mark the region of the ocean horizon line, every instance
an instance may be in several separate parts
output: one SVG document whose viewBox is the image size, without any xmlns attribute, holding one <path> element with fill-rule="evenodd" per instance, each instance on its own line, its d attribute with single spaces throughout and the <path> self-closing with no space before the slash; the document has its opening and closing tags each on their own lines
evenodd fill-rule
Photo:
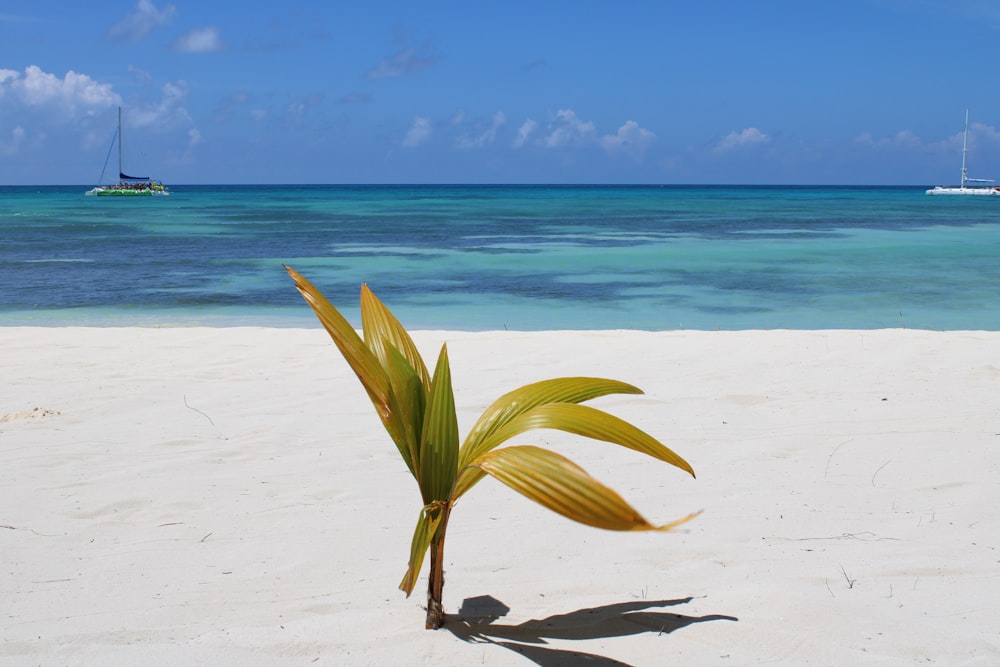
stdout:
<svg viewBox="0 0 1000 667">
<path fill-rule="evenodd" d="M 779 184 L 755 183 L 646 183 L 564 182 L 535 183 L 497 182 L 461 182 L 445 183 L 396 182 L 386 183 L 367 182 L 351 183 L 298 182 L 190 183 L 176 182 L 165 184 L 169 187 L 327 187 L 331 188 L 350 187 L 373 188 L 439 187 L 446 188 L 590 188 L 696 188 L 713 189 L 736 188 L 771 189 L 922 189 L 934 186 L 930 184 L 890 184 L 810 183 L 783 183 Z M 0 187 L 21 188 L 50 187 L 55 188 L 95 187 L 95 182 L 81 183 L 58 183 L 0 184 Z"/>
</svg>

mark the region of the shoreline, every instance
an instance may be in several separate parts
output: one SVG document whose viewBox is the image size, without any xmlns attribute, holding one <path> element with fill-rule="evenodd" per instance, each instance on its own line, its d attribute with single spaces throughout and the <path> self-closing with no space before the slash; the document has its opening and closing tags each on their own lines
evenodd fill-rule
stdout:
<svg viewBox="0 0 1000 667">
<path fill-rule="evenodd" d="M 462 435 L 492 398 L 530 381 L 568 375 L 607 376 L 637 385 L 645 395 L 607 397 L 593 404 L 635 423 L 693 463 L 698 479 L 625 450 L 545 432 L 524 434 L 515 443 L 551 446 L 618 491 L 651 521 L 666 521 L 700 509 L 705 513 L 672 534 L 617 534 L 583 527 L 545 511 L 489 479 L 460 501 L 449 533 L 444 604 L 455 620 L 443 631 L 423 630 L 422 580 L 409 600 L 398 591 L 419 501 L 416 488 L 359 384 L 318 324 L 311 328 L 227 327 L 0 327 L 0 351 L 6 378 L 0 394 L 0 515 L 6 622 L 0 649 L 3 662 L 286 664 L 408 664 L 547 664 L 585 655 L 632 665 L 662 665 L 665 656 L 687 664 L 903 662 L 992 663 L 1000 659 L 993 623 L 1000 586 L 1000 513 L 995 507 L 1000 438 L 995 397 L 1000 375 L 1000 332 L 895 329 L 698 331 L 412 331 L 428 365 L 447 341 Z"/>
<path fill-rule="evenodd" d="M 785 327 L 753 327 L 733 329 L 721 328 L 676 328 L 650 329 L 621 327 L 617 328 L 565 328 L 531 329 L 499 328 L 477 329 L 438 327 L 410 327 L 403 322 L 408 332 L 432 334 L 500 334 L 513 333 L 547 335 L 551 334 L 622 333 L 653 334 L 710 334 L 723 333 L 730 334 L 753 333 L 847 333 L 906 332 L 940 334 L 985 333 L 1000 333 L 1000 329 L 967 328 L 947 329 L 938 329 L 902 326 L 889 326 L 868 328 L 848 327 L 803 328 Z M 0 330 L 52 330 L 69 329 L 92 330 L 240 330 L 311 331 L 322 330 L 314 314 L 307 312 L 306 320 L 311 320 L 308 325 L 302 322 L 287 325 L 248 323 L 218 324 L 207 324 L 199 321 L 188 324 L 173 322 L 151 324 L 135 323 L 88 324 L 70 323 L 48 324 L 0 324 Z"/>
</svg>

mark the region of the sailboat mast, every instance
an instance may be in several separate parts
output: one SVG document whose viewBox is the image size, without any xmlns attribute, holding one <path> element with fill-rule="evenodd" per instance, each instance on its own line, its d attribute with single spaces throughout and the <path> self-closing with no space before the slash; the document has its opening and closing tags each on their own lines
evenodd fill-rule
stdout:
<svg viewBox="0 0 1000 667">
<path fill-rule="evenodd" d="M 961 187 L 965 188 L 967 178 L 966 159 L 968 136 L 968 127 L 969 111 L 967 107 L 965 123 L 965 129 L 963 145 L 963 154 L 961 178 Z"/>
<path fill-rule="evenodd" d="M 118 157 L 119 173 L 119 179 L 123 173 L 123 147 L 122 124 L 122 109 L 119 105 L 118 110 L 118 137 L 119 153 Z M 963 159 L 963 176 L 964 174 L 964 157 Z"/>
</svg>

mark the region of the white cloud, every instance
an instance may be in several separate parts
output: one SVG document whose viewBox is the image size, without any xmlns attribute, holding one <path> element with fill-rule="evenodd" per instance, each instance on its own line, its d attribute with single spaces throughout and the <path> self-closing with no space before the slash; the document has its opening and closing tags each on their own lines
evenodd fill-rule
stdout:
<svg viewBox="0 0 1000 667">
<path fill-rule="evenodd" d="M 171 44 L 171 48 L 176 51 L 188 53 L 204 53 L 218 51 L 223 49 L 223 45 L 220 37 L 219 29 L 215 27 L 206 27 L 191 30 L 185 33 L 180 36 Z"/>
<path fill-rule="evenodd" d="M 82 107 L 85 114 L 90 115 L 106 108 L 121 104 L 121 97 L 112 91 L 112 85 L 99 83 L 90 77 L 70 70 L 61 78 L 53 74 L 44 72 L 37 65 L 29 65 L 25 70 L 23 75 L 13 70 L 0 70 L 0 98 L 9 94 L 25 105 L 35 107 L 57 107 L 63 113 L 75 118 L 77 110 Z"/>
<path fill-rule="evenodd" d="M 181 80 L 176 82 L 168 82 L 161 87 L 162 98 L 157 104 L 130 107 L 126 117 L 127 123 L 132 126 L 139 127 L 147 127 L 157 131 L 165 130 L 174 127 L 192 124 L 192 119 L 183 104 L 187 91 L 187 83 Z"/>
<path fill-rule="evenodd" d="M 3 95 L 4 91 L 4 84 L 9 80 L 16 79 L 19 75 L 18 71 L 13 70 L 0 68 L 0 95 Z"/>
<path fill-rule="evenodd" d="M 919 146 L 921 143 L 921 139 L 909 130 L 902 130 L 893 139 L 893 143 L 898 145 L 913 146 Z"/>
<path fill-rule="evenodd" d="M 958 132 L 940 141 L 930 142 L 925 143 L 923 139 L 911 131 L 903 129 L 890 136 L 876 137 L 868 132 L 855 136 L 852 141 L 858 145 L 878 149 L 906 149 L 910 151 L 927 150 L 937 153 L 952 153 L 961 151 L 965 139 L 964 132 Z M 970 151 L 978 145 L 989 144 L 1000 144 L 1000 131 L 990 125 L 979 123 L 974 123 L 970 125 L 968 138 Z"/>
<path fill-rule="evenodd" d="M 133 43 L 139 41 L 155 28 L 170 23 L 176 12 L 175 5 L 167 4 L 162 10 L 158 10 L 150 0 L 139 0 L 136 4 L 134 12 L 125 16 L 108 29 L 107 36 L 111 41 L 119 43 Z"/>
<path fill-rule="evenodd" d="M 750 127 L 738 132 L 734 131 L 722 139 L 714 148 L 714 152 L 725 152 L 743 147 L 766 143 L 770 141 L 770 137 L 755 127 Z"/>
<path fill-rule="evenodd" d="M 656 135 L 651 131 L 641 127 L 634 121 L 629 120 L 618 129 L 616 134 L 603 136 L 600 140 L 601 145 L 610 153 L 624 153 L 639 159 L 645 151 L 656 140 Z"/>
<path fill-rule="evenodd" d="M 470 149 L 481 148 L 494 142 L 499 129 L 506 123 L 506 117 L 503 112 L 499 111 L 493 115 L 490 125 L 476 134 L 464 136 L 459 139 L 457 144 L 459 148 Z"/>
<path fill-rule="evenodd" d="M 557 111 L 555 119 L 549 124 L 549 133 L 543 141 L 544 145 L 549 148 L 558 148 L 586 143 L 595 137 L 595 127 L 592 122 L 579 119 L 575 112 L 567 109 Z"/>
<path fill-rule="evenodd" d="M 192 148 L 204 142 L 204 140 L 199 130 L 195 128 L 190 128 L 188 131 L 189 143 L 188 147 Z"/>
<path fill-rule="evenodd" d="M 929 143 L 925 147 L 918 137 L 914 137 L 914 143 L 901 143 L 900 136 L 909 131 L 903 131 L 892 137 L 871 142 L 872 146 L 881 147 L 918 149 L 925 148 L 936 154 L 949 155 L 960 155 L 965 139 L 964 131 L 958 132 L 941 141 Z M 978 156 L 974 163 L 981 164 L 982 148 L 1000 143 L 1000 133 L 992 126 L 981 123 L 973 123 L 969 125 L 968 142 L 968 149 Z"/>
<path fill-rule="evenodd" d="M 992 126 L 981 123 L 972 123 L 969 134 L 970 144 L 974 141 L 985 141 L 993 143 L 1000 142 L 1000 132 Z"/>
<path fill-rule="evenodd" d="M 875 139 L 871 133 L 864 133 L 855 137 L 854 142 L 863 145 L 878 147 L 918 147 L 922 145 L 922 140 L 916 135 L 908 130 L 901 130 L 894 135 Z M 958 142 L 961 143 L 961 135 L 958 135 Z"/>
<path fill-rule="evenodd" d="M 518 130 L 516 139 L 513 144 L 513 148 L 521 148 L 527 141 L 529 137 L 537 127 L 537 122 L 529 117 L 525 121 Z"/>
<path fill-rule="evenodd" d="M 416 117 L 411 127 L 402 143 L 403 147 L 416 147 L 428 140 L 432 132 L 431 122 L 428 118 Z"/>
</svg>

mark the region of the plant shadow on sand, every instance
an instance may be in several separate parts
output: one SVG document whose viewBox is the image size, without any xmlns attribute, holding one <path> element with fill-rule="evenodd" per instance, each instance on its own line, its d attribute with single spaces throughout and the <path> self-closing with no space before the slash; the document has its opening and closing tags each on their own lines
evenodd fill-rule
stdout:
<svg viewBox="0 0 1000 667">
<path fill-rule="evenodd" d="M 639 600 L 588 608 L 513 625 L 496 624 L 496 620 L 506 615 L 511 610 L 505 605 L 490 595 L 465 599 L 457 614 L 448 617 L 444 627 L 465 642 L 495 644 L 520 654 L 542 667 L 568 667 L 582 664 L 606 667 L 630 667 L 625 663 L 606 656 L 545 646 L 548 640 L 586 640 L 621 637 L 646 633 L 667 634 L 692 624 L 718 620 L 739 621 L 737 617 L 722 615 L 688 616 L 674 613 L 648 610 L 685 604 L 691 601 L 692 597 L 673 600 Z"/>
</svg>

